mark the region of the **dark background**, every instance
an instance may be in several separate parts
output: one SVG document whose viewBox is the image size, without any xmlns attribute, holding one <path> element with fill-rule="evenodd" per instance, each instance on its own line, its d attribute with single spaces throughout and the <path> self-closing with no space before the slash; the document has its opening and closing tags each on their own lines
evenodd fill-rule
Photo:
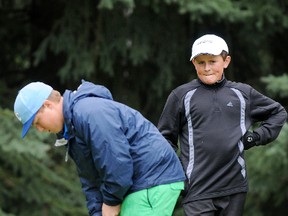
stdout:
<svg viewBox="0 0 288 216">
<path fill-rule="evenodd" d="M 229 46 L 232 62 L 225 73 L 227 78 L 237 82 L 246 82 L 259 91 L 280 102 L 287 110 L 288 102 L 288 79 L 286 61 L 288 22 L 288 2 L 281 0 L 205 0 L 201 1 L 195 0 L 149 0 L 145 1 L 135 0 L 84 0 L 80 1 L 48 0 L 0 0 L 0 111 L 1 115 L 0 132 L 0 184 L 0 216 L 2 211 L 3 215 L 86 215 L 85 200 L 81 193 L 73 162 L 63 163 L 64 149 L 54 149 L 53 144 L 55 137 L 48 135 L 37 135 L 33 133 L 26 141 L 20 139 L 21 126 L 13 115 L 13 103 L 19 89 L 31 81 L 44 81 L 63 93 L 65 88 L 76 90 L 82 79 L 104 85 L 110 89 L 115 100 L 122 102 L 138 110 L 152 122 L 157 123 L 167 97 L 172 89 L 197 77 L 194 68 L 189 60 L 193 41 L 203 34 L 214 33 L 224 38 Z M 262 216 L 271 215 L 275 216 L 287 214 L 288 189 L 287 128 L 286 124 L 280 137 L 271 145 L 247 152 L 247 163 L 251 184 L 245 215 Z M 181 209 L 177 207 L 175 214 L 181 216 Z"/>
</svg>

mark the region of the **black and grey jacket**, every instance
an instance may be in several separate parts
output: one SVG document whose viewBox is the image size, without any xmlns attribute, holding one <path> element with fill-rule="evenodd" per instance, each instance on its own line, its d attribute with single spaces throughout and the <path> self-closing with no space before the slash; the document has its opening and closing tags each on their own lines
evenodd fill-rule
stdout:
<svg viewBox="0 0 288 216">
<path fill-rule="evenodd" d="M 158 128 L 176 151 L 178 148 L 178 138 L 180 142 L 180 149 L 181 153 L 180 158 L 188 179 L 186 186 L 186 195 L 183 200 L 185 202 L 202 199 L 224 196 L 248 191 L 248 185 L 244 157 L 244 147 L 241 139 L 246 132 L 254 123 L 259 122 L 260 124 L 258 128 L 254 130 L 259 135 L 260 139 L 257 144 L 262 145 L 266 144 L 276 139 L 286 119 L 287 115 L 286 111 L 280 104 L 258 92 L 247 84 L 232 82 L 224 79 L 215 85 L 205 85 L 198 80 L 194 80 L 175 89 L 171 93 L 168 98 L 158 124 Z"/>
</svg>

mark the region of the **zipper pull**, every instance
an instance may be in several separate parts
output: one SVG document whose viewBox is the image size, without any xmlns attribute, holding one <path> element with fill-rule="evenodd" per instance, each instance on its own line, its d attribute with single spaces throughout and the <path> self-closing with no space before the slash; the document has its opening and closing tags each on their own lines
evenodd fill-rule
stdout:
<svg viewBox="0 0 288 216">
<path fill-rule="evenodd" d="M 68 142 L 69 141 L 63 138 L 61 139 L 57 139 L 54 145 L 56 147 L 64 146 L 64 144 L 65 146 Z"/>
<path fill-rule="evenodd" d="M 68 154 L 68 148 L 67 148 L 65 156 L 65 162 L 68 162 L 68 157 L 69 159 Z"/>
</svg>

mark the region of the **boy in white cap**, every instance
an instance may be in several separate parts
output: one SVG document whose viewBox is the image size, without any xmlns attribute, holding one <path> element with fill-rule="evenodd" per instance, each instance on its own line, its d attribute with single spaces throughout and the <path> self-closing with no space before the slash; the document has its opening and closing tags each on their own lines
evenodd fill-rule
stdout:
<svg viewBox="0 0 288 216">
<path fill-rule="evenodd" d="M 123 104 L 114 101 L 110 92 L 106 87 L 83 81 L 76 91 L 66 90 L 63 96 L 51 87 L 41 82 L 33 82 L 20 89 L 14 104 L 14 113 L 23 124 L 22 137 L 26 135 L 31 125 L 37 128 L 40 132 L 44 131 L 58 134 L 57 145 L 66 145 L 69 154 L 76 164 L 78 173 L 86 199 L 87 206 L 90 216 L 114 216 L 119 215 L 126 216 L 130 215 L 145 216 L 171 216 L 175 205 L 181 191 L 184 187 L 185 174 L 177 156 L 167 141 L 153 124 L 145 118 L 137 111 Z"/>
<path fill-rule="evenodd" d="M 178 137 L 180 142 L 181 150 L 180 158 L 188 179 L 185 185 L 183 196 L 183 206 L 185 215 L 189 216 L 193 215 L 210 216 L 220 215 L 225 216 L 242 216 L 248 187 L 247 176 L 244 158 L 244 151 L 254 146 L 264 145 L 276 139 L 287 117 L 286 111 L 280 104 L 258 92 L 249 85 L 228 81 L 224 75 L 224 71 L 228 66 L 231 60 L 226 42 L 221 38 L 212 34 L 207 34 L 196 40 L 192 47 L 192 54 L 190 59 L 195 67 L 198 78 L 178 87 L 172 91 L 167 100 L 158 124 L 158 128 L 163 135 L 170 143 L 174 149 L 178 150 Z M 252 131 L 248 130 L 255 122 L 260 125 Z"/>
</svg>

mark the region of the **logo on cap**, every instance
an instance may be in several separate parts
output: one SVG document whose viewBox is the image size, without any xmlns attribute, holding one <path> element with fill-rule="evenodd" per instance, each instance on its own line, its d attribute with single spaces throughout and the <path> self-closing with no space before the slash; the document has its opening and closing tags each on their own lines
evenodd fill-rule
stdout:
<svg viewBox="0 0 288 216">
<path fill-rule="evenodd" d="M 216 55 L 220 55 L 223 50 L 227 52 L 228 53 L 229 52 L 228 47 L 226 43 L 221 37 L 211 34 L 207 34 L 197 39 L 194 43 L 192 47 L 192 51 L 190 61 L 199 55 L 203 54 Z"/>
<path fill-rule="evenodd" d="M 15 115 L 19 121 L 22 121 L 22 118 L 21 120 L 20 114 L 15 112 Z"/>
</svg>

